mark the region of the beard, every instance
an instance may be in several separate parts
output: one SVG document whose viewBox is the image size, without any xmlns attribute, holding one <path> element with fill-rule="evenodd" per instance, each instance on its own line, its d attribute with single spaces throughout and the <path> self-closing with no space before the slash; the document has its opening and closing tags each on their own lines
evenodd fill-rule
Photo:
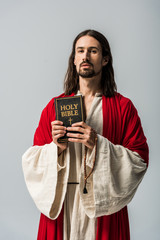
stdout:
<svg viewBox="0 0 160 240">
<path fill-rule="evenodd" d="M 83 78 L 90 78 L 95 76 L 96 75 L 94 69 L 80 69 L 78 73 L 78 75 L 82 77 Z"/>
<path fill-rule="evenodd" d="M 80 76 L 83 78 L 90 78 L 95 76 L 96 75 L 92 64 L 87 60 L 85 61 L 83 61 L 80 65 L 80 67 L 78 74 Z M 91 64 L 89 65 L 93 68 L 88 69 L 88 68 L 85 69 L 81 68 L 82 67 L 82 63 L 83 64 L 86 63 Z"/>
</svg>

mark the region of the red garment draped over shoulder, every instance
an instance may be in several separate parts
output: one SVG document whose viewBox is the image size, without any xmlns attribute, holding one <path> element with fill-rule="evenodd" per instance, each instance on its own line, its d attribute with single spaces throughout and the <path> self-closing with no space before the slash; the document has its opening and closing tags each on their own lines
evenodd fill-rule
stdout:
<svg viewBox="0 0 160 240">
<path fill-rule="evenodd" d="M 137 111 L 132 103 L 129 99 L 124 97 L 120 94 L 116 93 L 114 97 L 102 97 L 103 126 L 103 136 L 105 137 L 114 144 L 118 144 L 138 153 L 147 164 L 148 166 L 148 148 L 139 117 Z M 99 217 L 98 219 L 97 228 L 96 240 L 130 240 L 127 206 L 117 212 L 111 215 Z M 51 143 L 52 139 L 51 130 L 51 122 L 55 120 L 55 116 L 54 99 L 52 99 L 44 109 L 42 112 L 39 124 L 34 136 L 34 145 L 42 145 Z M 56 220 L 51 220 L 41 213 L 38 235 L 37 240 L 63 240 L 63 208 L 61 212 Z M 67 97 L 63 94 L 58 97 Z M 74 94 L 69 95 L 73 96 Z"/>
</svg>

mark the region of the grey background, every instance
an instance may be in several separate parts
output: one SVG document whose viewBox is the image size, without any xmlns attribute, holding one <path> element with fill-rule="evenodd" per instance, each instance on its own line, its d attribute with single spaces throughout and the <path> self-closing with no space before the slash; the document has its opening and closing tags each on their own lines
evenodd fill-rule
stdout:
<svg viewBox="0 0 160 240">
<path fill-rule="evenodd" d="M 0 239 L 5 240 L 36 240 L 39 217 L 39 213 L 28 193 L 24 182 L 21 164 L 21 156 L 32 144 L 33 136 L 42 110 L 51 98 L 62 93 L 63 89 L 63 81 L 73 40 L 80 31 L 91 28 L 101 31 L 108 39 L 110 43 L 114 61 L 115 76 L 119 92 L 132 100 L 138 110 L 150 148 L 150 165 L 146 175 L 129 207 L 129 214 L 132 240 L 160 240 L 160 230 L 159 226 L 160 220 L 159 206 L 160 198 L 159 184 L 160 180 L 159 175 L 160 164 L 159 157 L 159 119 L 160 115 L 159 98 L 159 62 L 160 50 L 159 46 L 160 40 L 160 0 L 121 0 L 103 1 L 83 0 L 79 1 L 73 0 L 64 1 L 20 0 L 0 0 L 0 112 L 1 116 L 0 133 L 0 167 L 1 171 L 0 178 Z"/>
</svg>

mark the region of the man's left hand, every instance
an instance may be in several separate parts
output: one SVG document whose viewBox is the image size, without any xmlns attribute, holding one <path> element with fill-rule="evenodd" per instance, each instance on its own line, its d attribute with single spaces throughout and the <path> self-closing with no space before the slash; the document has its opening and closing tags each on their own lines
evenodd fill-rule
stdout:
<svg viewBox="0 0 160 240">
<path fill-rule="evenodd" d="M 92 150 L 95 144 L 96 134 L 95 130 L 93 129 L 85 123 L 83 122 L 79 122 L 72 124 L 72 126 L 67 128 L 68 131 L 75 131 L 80 133 L 67 133 L 69 143 L 70 142 L 75 142 L 82 143 L 86 146 Z"/>
</svg>

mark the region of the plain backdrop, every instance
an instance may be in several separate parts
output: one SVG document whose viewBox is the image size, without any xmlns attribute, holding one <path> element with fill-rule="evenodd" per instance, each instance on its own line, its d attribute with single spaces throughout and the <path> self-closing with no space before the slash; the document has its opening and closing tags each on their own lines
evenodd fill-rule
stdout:
<svg viewBox="0 0 160 240">
<path fill-rule="evenodd" d="M 63 81 L 66 71 L 73 40 L 79 32 L 89 28 L 102 32 L 109 40 L 112 52 L 115 72 L 115 76 L 119 92 L 132 100 L 138 111 L 150 149 L 150 163 L 149 168 L 134 198 L 128 207 L 130 220 L 131 240 L 160 240 L 160 230 L 159 226 L 160 220 L 160 190 L 159 186 L 160 180 L 159 174 L 160 168 L 159 152 L 160 144 L 159 137 L 160 129 L 159 125 L 160 119 L 159 93 L 160 81 L 159 77 L 160 69 L 160 0 L 154 0 L 83 0 L 79 1 L 73 0 L 62 1 L 46 0 L 0 0 L 0 122 L 0 219 L 0 240 L 36 240 L 39 218 L 39 213 L 28 192 L 24 181 L 21 164 L 21 155 L 33 144 L 33 136 L 39 120 L 41 112 L 51 98 L 63 93 Z"/>
</svg>

